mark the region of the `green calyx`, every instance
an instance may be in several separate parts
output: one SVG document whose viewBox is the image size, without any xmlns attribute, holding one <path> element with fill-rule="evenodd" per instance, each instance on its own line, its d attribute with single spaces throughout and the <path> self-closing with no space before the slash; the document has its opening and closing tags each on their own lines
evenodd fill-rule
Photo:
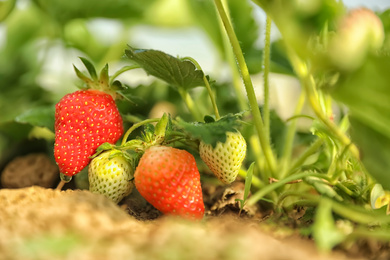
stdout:
<svg viewBox="0 0 390 260">
<path fill-rule="evenodd" d="M 127 66 L 123 68 L 118 71 L 111 77 L 109 75 L 109 68 L 108 63 L 104 66 L 98 75 L 94 66 L 87 58 L 80 57 L 80 59 L 84 65 L 87 70 L 89 75 L 87 75 L 79 70 L 75 65 L 74 68 L 76 74 L 85 84 L 80 88 L 87 89 L 92 89 L 101 91 L 111 95 L 114 99 L 125 98 L 127 97 L 123 93 L 126 88 L 121 82 L 115 79 L 117 77 L 124 72 L 138 67 L 136 66 Z"/>
</svg>

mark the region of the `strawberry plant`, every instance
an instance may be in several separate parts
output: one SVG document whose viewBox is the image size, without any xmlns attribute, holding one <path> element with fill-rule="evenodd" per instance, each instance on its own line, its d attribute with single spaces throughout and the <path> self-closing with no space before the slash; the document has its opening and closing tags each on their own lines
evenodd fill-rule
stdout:
<svg viewBox="0 0 390 260">
<path fill-rule="evenodd" d="M 7 35 L 10 42 L 1 47 L 0 75 L 5 85 L 19 88 L 0 87 L 9 98 L 0 97 L 0 107 L 4 113 L 0 117 L 0 148 L 4 151 L 27 136 L 46 140 L 44 149 L 54 156 L 63 179 L 58 188 L 89 165 L 89 188 L 91 192 L 103 194 L 118 203 L 135 189 L 152 205 L 165 214 L 199 220 L 212 214 L 206 200 L 204 186 L 211 185 L 227 188 L 236 182 L 245 182 L 243 197 L 236 200 L 240 214 L 246 206 L 259 206 L 268 216 L 267 222 L 285 226 L 292 222 L 301 234 L 314 239 L 320 249 L 326 251 L 345 246 L 360 239 L 389 241 L 390 237 L 385 231 L 389 228 L 390 156 L 389 81 L 390 25 L 389 10 L 376 12 L 367 8 L 347 8 L 343 2 L 334 0 L 301 1 L 281 0 L 219 0 L 209 1 L 187 0 L 180 3 L 182 10 L 171 17 L 158 12 L 172 12 L 173 8 L 159 9 L 163 1 L 156 1 L 94 4 L 71 1 L 66 5 L 57 1 L 33 0 L 30 12 L 16 8 L 12 0 L 0 15 L 10 29 Z M 55 38 L 82 53 L 81 61 L 89 75 L 74 67 L 77 77 L 82 80 L 81 90 L 48 90 L 41 81 L 38 38 L 42 35 Z M 159 27 L 158 17 L 173 18 L 163 24 L 190 25 L 197 28 L 208 41 L 210 50 L 205 50 L 193 43 L 171 51 L 168 46 L 176 43 L 168 37 L 169 45 L 137 41 L 137 34 L 127 38 L 128 28 L 137 30 L 137 21 Z M 94 17 L 112 18 L 121 25 L 117 39 L 107 45 L 108 38 L 92 32 Z M 108 64 L 117 70 L 110 76 L 107 65 L 97 74 L 93 64 Z M 212 66 L 212 57 L 208 51 L 218 57 Z M 44 26 L 46 20 L 52 21 L 51 26 Z M 264 16 L 263 20 L 256 16 L 260 11 Z M 199 57 L 195 53 L 208 53 Z M 91 5 L 93 9 L 80 8 Z M 44 18 L 36 20 L 44 12 Z M 39 29 L 40 35 L 32 34 Z"/>
</svg>

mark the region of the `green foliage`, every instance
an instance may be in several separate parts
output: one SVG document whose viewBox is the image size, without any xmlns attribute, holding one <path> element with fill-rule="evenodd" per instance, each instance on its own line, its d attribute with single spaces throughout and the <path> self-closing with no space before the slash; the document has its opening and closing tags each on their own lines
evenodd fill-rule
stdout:
<svg viewBox="0 0 390 260">
<path fill-rule="evenodd" d="M 390 59 L 387 57 L 369 57 L 361 68 L 345 77 L 336 86 L 331 93 L 333 97 L 342 102 L 349 107 L 351 116 L 360 121 L 368 125 L 376 131 L 390 138 L 390 117 L 388 116 L 390 113 L 390 93 L 389 89 L 390 75 L 387 70 L 390 66 Z"/>
<path fill-rule="evenodd" d="M 177 88 L 187 89 L 205 85 L 204 84 L 203 78 L 204 74 L 202 70 L 197 70 L 195 66 L 192 62 L 185 60 L 184 61 L 167 54 L 161 51 L 154 50 L 136 49 L 130 47 L 126 50 L 126 54 L 129 59 L 134 61 L 140 65 L 147 73 L 163 80 Z"/>
<path fill-rule="evenodd" d="M 348 106 L 351 115 L 352 137 L 361 150 L 362 156 L 362 161 L 369 171 L 386 189 L 390 188 L 389 166 L 390 146 L 390 109 L 390 84 L 390 76 L 388 72 L 390 65 L 390 60 L 385 57 L 370 57 L 360 69 L 344 78 L 334 89 L 331 93 L 335 98 Z"/>
<path fill-rule="evenodd" d="M 367 124 L 351 118 L 352 132 L 352 137 L 354 141 L 358 144 L 361 151 L 361 155 L 362 161 L 364 165 L 372 176 L 386 189 L 390 189 L 390 173 L 389 175 L 390 163 L 389 159 L 390 153 L 390 141 L 389 137 L 373 129 L 372 125 Z"/>
<path fill-rule="evenodd" d="M 15 118 L 15 121 L 20 123 L 29 124 L 33 126 L 45 127 L 53 132 L 54 132 L 54 118 L 55 110 L 54 106 L 50 106 L 46 107 L 37 107 L 26 111 Z"/>
<path fill-rule="evenodd" d="M 242 211 L 245 205 L 250 192 L 251 187 L 252 183 L 253 174 L 254 166 L 255 163 L 253 162 L 248 169 L 245 176 L 245 185 L 243 199 L 235 199 L 240 202 L 240 212 Z"/>
<path fill-rule="evenodd" d="M 91 18 L 95 17 L 116 18 L 125 18 L 132 19 L 141 18 L 143 13 L 156 0 L 143 0 L 142 2 L 135 0 L 124 0 L 102 1 L 97 2 L 92 0 L 84 1 L 70 0 L 72 1 L 50 0 L 33 0 L 44 12 L 49 14 L 59 22 L 64 23 L 70 20 L 78 18 Z"/>
<path fill-rule="evenodd" d="M 0 22 L 4 20 L 9 14 L 13 9 L 15 6 L 16 0 L 6 0 L 8 1 L 4 1 L 0 2 Z"/>
<path fill-rule="evenodd" d="M 207 144 L 211 144 L 214 148 L 218 142 L 224 143 L 226 140 L 226 132 L 235 132 L 237 127 L 239 127 L 239 123 L 237 120 L 237 115 L 230 114 L 221 118 L 220 120 L 212 122 L 205 123 L 199 122 L 189 123 L 181 120 L 177 123 L 181 127 L 187 132 L 194 138 L 199 139 L 203 141 Z M 207 118 L 210 119 L 210 117 Z"/>
<path fill-rule="evenodd" d="M 313 235 L 315 240 L 317 244 L 320 249 L 326 251 L 330 251 L 333 247 L 339 243 L 344 240 L 345 236 L 342 232 L 337 229 L 332 215 L 332 205 L 330 200 L 324 198 L 320 202 L 318 206 L 317 210 L 315 214 L 315 223 L 313 226 Z"/>
<path fill-rule="evenodd" d="M 225 53 L 225 49 L 224 45 L 223 34 L 220 29 L 220 23 L 219 19 L 215 14 L 215 10 L 214 5 L 212 1 L 208 1 L 188 0 L 189 8 L 190 6 L 190 11 L 195 20 L 195 23 L 198 24 L 207 35 L 208 37 L 214 44 L 222 57 L 224 57 Z"/>
</svg>

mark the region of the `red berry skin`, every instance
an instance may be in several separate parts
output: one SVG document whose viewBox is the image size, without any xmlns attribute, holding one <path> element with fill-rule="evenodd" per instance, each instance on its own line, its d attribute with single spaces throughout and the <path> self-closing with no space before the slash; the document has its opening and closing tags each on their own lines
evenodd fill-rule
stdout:
<svg viewBox="0 0 390 260">
<path fill-rule="evenodd" d="M 122 136 L 124 131 L 122 119 L 114 100 L 112 96 L 101 91 L 95 90 L 81 90 L 66 95 L 56 104 L 55 119 L 55 142 L 54 151 L 55 159 L 59 167 L 60 172 L 68 176 L 73 176 L 79 172 L 88 165 L 91 159 L 89 157 L 93 155 L 98 147 L 102 144 L 106 142 L 114 144 Z"/>
<path fill-rule="evenodd" d="M 156 146 L 147 149 L 141 158 L 134 174 L 136 188 L 143 197 L 156 208 L 165 214 L 175 215 L 190 219 L 201 219 L 204 214 L 204 207 L 199 172 L 194 157 L 186 151 L 170 147 L 160 146 Z"/>
</svg>

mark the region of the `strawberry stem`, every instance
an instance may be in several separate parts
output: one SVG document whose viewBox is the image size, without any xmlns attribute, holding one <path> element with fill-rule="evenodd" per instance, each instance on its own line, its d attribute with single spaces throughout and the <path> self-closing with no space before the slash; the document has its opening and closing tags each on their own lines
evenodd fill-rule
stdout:
<svg viewBox="0 0 390 260">
<path fill-rule="evenodd" d="M 272 21 L 268 14 L 266 20 L 265 44 L 264 50 L 263 53 L 264 53 L 263 58 L 263 68 L 264 90 L 264 101 L 263 114 L 264 122 L 265 134 L 268 139 L 270 138 L 270 117 L 269 102 L 270 98 L 269 93 L 269 82 L 270 66 L 271 44 L 271 29 Z"/>
<path fill-rule="evenodd" d="M 158 122 L 161 119 L 159 118 L 154 118 L 152 119 L 147 119 L 141 122 L 137 123 L 136 123 L 127 130 L 122 140 L 121 145 L 124 145 L 126 143 L 129 136 L 134 130 L 143 125 L 150 123 Z"/>
<path fill-rule="evenodd" d="M 271 192 L 295 180 L 301 179 L 305 177 L 312 176 L 323 179 L 327 177 L 328 176 L 324 176 L 324 174 L 309 172 L 310 171 L 306 171 L 291 175 L 284 179 L 277 182 L 274 182 L 262 188 L 262 189 L 255 193 L 248 199 L 247 204 L 250 206 L 255 204 L 256 203 L 265 196 Z M 276 203 L 276 201 L 273 202 Z"/>
<path fill-rule="evenodd" d="M 57 184 L 56 190 L 62 190 L 63 187 L 67 182 L 63 180 L 61 180 L 58 185 Z"/>
<path fill-rule="evenodd" d="M 61 180 L 59 184 L 57 185 L 56 190 L 61 190 L 65 184 L 71 181 L 72 180 L 72 176 L 68 176 L 62 173 L 60 173 L 60 178 Z"/>
<path fill-rule="evenodd" d="M 203 79 L 205 86 L 207 90 L 213 107 L 216 120 L 220 119 L 220 116 L 216 102 L 215 96 L 212 90 L 208 80 L 205 74 L 203 72 Z M 196 67 L 198 70 L 203 71 L 201 67 L 198 62 L 194 59 L 190 57 L 184 57 L 183 60 L 188 60 L 192 62 Z"/>
<path fill-rule="evenodd" d="M 272 150 L 270 142 L 266 135 L 264 125 L 258 105 L 256 96 L 254 90 L 253 84 L 250 77 L 249 71 L 247 66 L 241 49 L 240 44 L 235 33 L 232 25 L 229 20 L 221 0 L 214 0 L 216 7 L 232 46 L 233 51 L 236 57 L 239 68 L 240 73 L 245 87 L 254 121 L 254 124 L 256 128 L 262 149 L 270 171 L 273 175 L 276 171 L 276 160 L 275 155 Z"/>
<path fill-rule="evenodd" d="M 115 74 L 111 76 L 109 82 L 110 85 L 112 85 L 114 81 L 118 76 L 127 71 L 128 71 L 139 68 L 141 67 L 138 65 L 132 65 L 130 66 L 125 66 L 120 69 L 114 73 Z"/>
</svg>

